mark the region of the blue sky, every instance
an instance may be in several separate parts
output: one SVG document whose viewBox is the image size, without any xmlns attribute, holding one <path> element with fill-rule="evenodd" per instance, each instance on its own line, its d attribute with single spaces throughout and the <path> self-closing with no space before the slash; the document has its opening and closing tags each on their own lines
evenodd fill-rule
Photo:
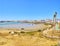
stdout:
<svg viewBox="0 0 60 46">
<path fill-rule="evenodd" d="M 53 17 L 54 12 L 57 11 L 58 15 L 57 13 L 57 18 L 60 18 L 60 0 L 0 0 L 0 20 L 35 20 L 48 19 L 52 19 Z"/>
</svg>

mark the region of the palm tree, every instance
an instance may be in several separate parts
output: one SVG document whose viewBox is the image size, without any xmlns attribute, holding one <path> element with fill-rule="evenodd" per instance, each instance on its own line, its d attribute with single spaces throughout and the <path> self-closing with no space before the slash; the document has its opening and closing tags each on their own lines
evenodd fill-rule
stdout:
<svg viewBox="0 0 60 46">
<path fill-rule="evenodd" d="M 56 11 L 53 17 L 54 28 L 55 30 L 56 20 L 57 12 Z"/>
</svg>

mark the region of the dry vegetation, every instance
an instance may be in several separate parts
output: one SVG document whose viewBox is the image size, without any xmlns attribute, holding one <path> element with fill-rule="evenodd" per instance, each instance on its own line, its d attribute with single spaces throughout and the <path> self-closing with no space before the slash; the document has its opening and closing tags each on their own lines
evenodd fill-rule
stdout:
<svg viewBox="0 0 60 46">
<path fill-rule="evenodd" d="M 60 37 L 60 30 L 58 31 L 59 30 L 54 30 L 52 31 L 48 31 L 48 35 L 52 36 L 56 36 Z"/>
<path fill-rule="evenodd" d="M 2 34 L 0 34 L 0 46 L 56 46 L 57 44 L 57 39 L 53 39 L 47 38 L 43 36 L 41 31 L 39 32 L 40 31 L 27 32 L 21 32 L 18 34 L 10 35 L 12 34 L 5 33 L 6 31 Z M 9 35 L 4 35 L 7 34 Z"/>
</svg>

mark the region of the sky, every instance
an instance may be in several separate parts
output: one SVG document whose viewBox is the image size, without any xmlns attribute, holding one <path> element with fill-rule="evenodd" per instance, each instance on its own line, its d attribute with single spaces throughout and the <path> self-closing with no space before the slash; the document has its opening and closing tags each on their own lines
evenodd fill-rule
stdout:
<svg viewBox="0 0 60 46">
<path fill-rule="evenodd" d="M 57 13 L 57 17 L 59 20 L 60 16 L 60 0 L 0 0 L 0 20 L 36 20 L 49 19 L 53 19 L 53 16 L 56 10 Z"/>
</svg>

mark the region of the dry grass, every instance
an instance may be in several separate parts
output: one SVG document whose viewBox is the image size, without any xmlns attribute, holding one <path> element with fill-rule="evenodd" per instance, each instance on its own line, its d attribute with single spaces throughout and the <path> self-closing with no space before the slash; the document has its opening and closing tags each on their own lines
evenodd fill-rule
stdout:
<svg viewBox="0 0 60 46">
<path fill-rule="evenodd" d="M 54 31 L 52 30 L 53 31 L 48 31 L 48 35 L 52 36 L 56 36 L 60 37 L 60 29 L 59 31 L 55 30 Z"/>
<path fill-rule="evenodd" d="M 1 34 L 0 36 L 0 46 L 52 46 L 57 45 L 57 40 L 52 40 L 54 39 L 47 38 L 42 35 L 42 32 L 39 32 L 36 31 L 32 32 L 27 32 L 18 34 L 10 35 L 11 34 L 5 35 L 5 31 L 2 36 Z"/>
</svg>

